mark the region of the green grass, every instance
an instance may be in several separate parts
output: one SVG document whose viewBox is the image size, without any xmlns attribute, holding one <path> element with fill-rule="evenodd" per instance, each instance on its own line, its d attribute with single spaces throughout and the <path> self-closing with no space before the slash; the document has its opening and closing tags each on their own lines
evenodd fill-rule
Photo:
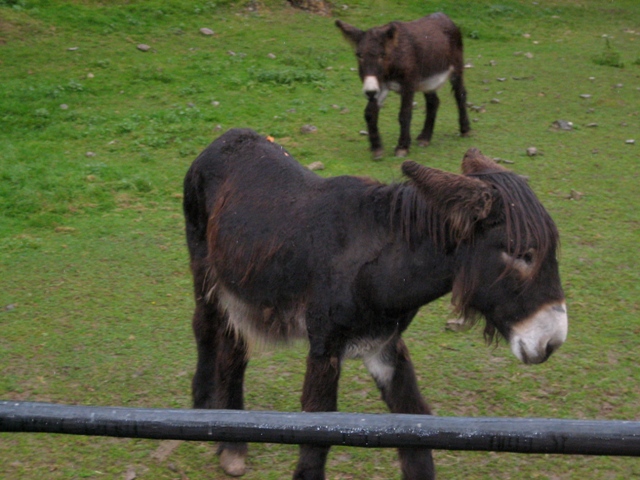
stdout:
<svg viewBox="0 0 640 480">
<path fill-rule="evenodd" d="M 458 171 L 464 151 L 471 147 L 514 163 L 509 167 L 526 176 L 557 223 L 562 237 L 561 267 L 570 313 L 569 341 L 545 365 L 521 366 L 505 346 L 485 348 L 480 331 L 450 333 L 443 328 L 449 314 L 448 297 L 424 309 L 406 335 L 424 394 L 438 415 L 509 416 L 640 420 L 640 369 L 638 365 L 639 234 L 640 82 L 640 7 L 635 0 L 478 1 L 474 2 L 354 0 L 328 18 L 297 11 L 278 0 L 266 0 L 253 9 L 241 2 L 0 0 L 0 398 L 75 404 L 187 408 L 195 353 L 190 327 L 192 295 L 181 213 L 181 181 L 190 163 L 211 140 L 230 127 L 249 127 L 276 138 L 303 164 L 321 160 L 326 167 L 321 175 L 369 175 L 385 181 L 399 180 L 401 160 L 391 156 L 397 135 L 398 97 L 390 97 L 381 115 L 381 129 L 388 157 L 372 163 L 363 131 L 363 100 L 352 51 L 332 23 L 337 16 L 362 28 L 444 10 L 461 26 L 465 37 L 466 81 L 470 102 L 485 112 L 471 111 L 472 137 L 458 138 L 454 101 L 445 88 L 432 145 L 425 149 L 414 147 L 409 158 L 445 170 Z M 166 458 L 153 454 L 170 444 L 157 441 L 6 433 L 0 436 L 0 479 L 125 478 L 127 471 L 148 479 L 223 478 L 211 444 L 182 442 Z M 624 458 L 504 454 L 438 451 L 435 455 L 440 478 L 505 479 L 627 479 L 640 475 L 638 460 Z M 248 409 L 298 411 L 305 356 L 304 345 L 290 350 L 261 352 L 252 359 L 246 384 Z M 394 451 L 336 448 L 329 457 L 329 479 L 398 479 Z M 349 361 L 341 378 L 340 408 L 344 411 L 385 412 L 374 385 L 363 366 Z M 296 460 L 296 446 L 251 445 L 247 479 L 288 479 Z M 572 132 L 552 129 L 556 119 L 574 122 Z M 300 133 L 304 124 L 316 125 L 316 134 Z M 534 145 L 541 155 L 528 158 L 526 148 Z M 417 135 L 422 118 L 416 111 L 413 130 Z M 141 42 L 152 47 L 147 53 L 135 48 Z M 201 35 L 202 27 L 212 28 L 214 36 Z"/>
</svg>

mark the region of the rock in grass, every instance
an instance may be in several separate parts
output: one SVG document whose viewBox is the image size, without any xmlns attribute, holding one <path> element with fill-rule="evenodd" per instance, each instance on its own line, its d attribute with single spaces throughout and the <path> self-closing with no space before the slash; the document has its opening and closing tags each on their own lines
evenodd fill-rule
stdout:
<svg viewBox="0 0 640 480">
<path fill-rule="evenodd" d="M 580 200 L 584 195 L 583 193 L 572 189 L 569 194 L 568 199 L 573 200 Z"/>
<path fill-rule="evenodd" d="M 538 153 L 538 151 L 536 147 L 530 147 L 526 149 L 526 151 L 527 155 L 531 157 L 536 156 Z"/>
<path fill-rule="evenodd" d="M 626 144 L 630 144 L 631 145 L 635 144 L 635 140 L 633 139 L 629 139 L 625 141 Z"/>
<path fill-rule="evenodd" d="M 569 121 L 563 120 L 555 120 L 552 125 L 555 129 L 568 131 L 573 130 L 573 123 Z"/>
<path fill-rule="evenodd" d="M 316 126 L 307 124 L 305 125 L 303 125 L 300 130 L 302 134 L 316 133 L 318 129 L 317 128 Z"/>
<path fill-rule="evenodd" d="M 482 105 L 470 105 L 469 107 L 472 111 L 480 113 L 486 113 L 486 108 Z"/>
<path fill-rule="evenodd" d="M 326 169 L 323 163 L 319 161 L 315 161 L 317 162 L 313 162 L 307 166 L 308 169 L 312 171 L 317 171 Z"/>
<path fill-rule="evenodd" d="M 150 50 L 152 48 L 148 45 L 144 44 L 138 44 L 137 47 L 137 49 L 143 52 L 146 52 Z"/>
<path fill-rule="evenodd" d="M 458 318 L 454 319 L 448 319 L 445 325 L 445 329 L 451 331 L 456 332 L 460 332 L 466 330 L 465 322 L 463 318 Z"/>
<path fill-rule="evenodd" d="M 200 33 L 206 36 L 209 36 L 214 35 L 215 32 L 212 30 L 208 28 L 201 28 L 200 31 Z"/>
<path fill-rule="evenodd" d="M 54 231 L 57 233 L 72 233 L 76 232 L 76 229 L 72 227 L 60 226 L 59 226 L 54 229 Z"/>
</svg>

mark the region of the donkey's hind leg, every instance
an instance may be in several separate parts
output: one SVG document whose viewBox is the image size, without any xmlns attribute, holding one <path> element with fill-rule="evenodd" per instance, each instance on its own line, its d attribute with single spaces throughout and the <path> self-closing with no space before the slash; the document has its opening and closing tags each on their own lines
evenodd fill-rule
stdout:
<svg viewBox="0 0 640 480">
<path fill-rule="evenodd" d="M 218 310 L 217 306 L 198 300 L 193 320 L 193 327 L 197 345 L 198 357 L 197 366 L 192 385 L 194 408 L 213 409 L 229 409 L 240 410 L 244 409 L 243 394 L 243 380 L 247 362 L 247 349 L 243 340 L 235 337 L 227 328 L 226 319 Z M 220 444 L 218 451 L 222 468 L 230 476 L 241 476 L 246 472 L 245 461 L 247 453 L 247 443 L 237 443 L 225 442 Z"/>
<path fill-rule="evenodd" d="M 218 396 L 218 403 L 222 409 L 244 410 L 243 392 L 243 382 L 248 358 L 246 345 L 243 340 L 234 336 L 229 330 L 225 329 L 219 347 L 216 374 L 216 380 Z M 243 442 L 225 442 L 220 444 L 218 451 L 222 468 L 228 475 L 235 476 L 243 475 L 246 471 L 245 462 L 247 454 L 247 444 Z"/>
<path fill-rule="evenodd" d="M 378 349 L 367 354 L 363 358 L 365 365 L 373 377 L 382 394 L 382 398 L 393 413 L 430 414 L 430 410 L 419 391 L 413 366 L 404 342 L 399 336 Z M 426 448 L 398 448 L 403 480 L 435 480 L 435 472 L 431 450 Z"/>
<path fill-rule="evenodd" d="M 196 307 L 192 321 L 192 325 L 197 347 L 197 366 L 192 382 L 193 407 L 197 409 L 243 409 L 243 380 L 247 362 L 247 351 L 245 342 L 233 336 L 228 330 L 228 319 L 219 307 L 215 292 L 215 274 L 208 260 L 209 256 L 207 237 L 207 228 L 210 215 L 206 205 L 207 196 L 204 189 L 208 188 L 211 193 L 215 192 L 216 184 L 208 184 L 204 181 L 195 163 L 185 178 L 184 189 L 184 208 L 187 241 L 190 257 Z M 222 467 L 228 475 L 238 476 L 245 473 L 246 443 L 221 443 L 218 451 Z"/>
<path fill-rule="evenodd" d="M 467 99 L 467 93 L 464 84 L 462 74 L 454 73 L 451 78 L 451 83 L 458 110 L 459 118 L 459 127 L 461 136 L 465 137 L 468 136 L 470 129 L 470 124 L 468 116 L 466 103 Z"/>
<path fill-rule="evenodd" d="M 437 96 L 436 92 L 428 92 L 424 94 L 426 107 L 425 113 L 426 113 L 424 126 L 421 132 L 417 138 L 418 142 L 418 145 L 424 147 L 429 145 L 433 134 L 436 118 L 440 103 L 439 97 Z"/>
</svg>

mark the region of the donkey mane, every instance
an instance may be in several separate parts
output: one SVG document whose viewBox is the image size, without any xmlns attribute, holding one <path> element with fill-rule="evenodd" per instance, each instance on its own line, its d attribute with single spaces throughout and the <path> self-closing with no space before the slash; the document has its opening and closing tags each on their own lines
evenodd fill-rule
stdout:
<svg viewBox="0 0 640 480">
<path fill-rule="evenodd" d="M 445 251 L 450 251 L 460 242 L 471 239 L 473 235 L 473 225 L 465 225 L 464 221 L 447 211 L 447 204 L 443 201 L 433 201 L 424 195 L 414 181 L 410 181 L 385 184 L 377 182 L 371 185 L 368 193 L 375 202 L 380 201 L 385 207 L 384 211 L 380 213 L 388 224 L 390 231 L 398 235 L 414 249 L 417 245 L 426 239 L 430 240 L 436 248 Z M 451 184 L 448 188 L 456 188 Z"/>
<path fill-rule="evenodd" d="M 413 247 L 427 235 L 437 248 L 444 249 L 450 241 L 447 235 L 448 219 L 442 215 L 434 202 L 429 202 L 420 192 L 414 182 L 410 181 L 395 186 L 391 203 L 391 219 L 392 227 L 398 229 L 401 233 L 403 238 Z"/>
</svg>

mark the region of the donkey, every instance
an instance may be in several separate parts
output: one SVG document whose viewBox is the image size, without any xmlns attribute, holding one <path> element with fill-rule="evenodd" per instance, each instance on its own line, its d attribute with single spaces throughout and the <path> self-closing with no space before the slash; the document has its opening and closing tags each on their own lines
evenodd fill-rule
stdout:
<svg viewBox="0 0 640 480">
<path fill-rule="evenodd" d="M 184 215 L 195 293 L 193 324 L 198 354 L 192 389 L 194 409 L 243 409 L 243 381 L 250 346 L 258 342 L 281 342 L 304 337 L 310 342 L 301 401 L 303 412 L 335 411 L 341 365 L 348 358 L 362 358 L 392 413 L 431 414 L 420 392 L 410 357 L 402 336 L 420 307 L 450 292 L 456 309 L 468 323 L 485 317 L 484 335 L 489 342 L 501 336 L 509 342 L 513 355 L 526 364 L 542 363 L 567 339 L 568 319 L 555 251 L 559 240 L 555 224 L 522 177 L 507 170 L 472 148 L 465 155 L 460 176 L 405 160 L 401 168 L 409 181 L 387 185 L 369 179 L 347 176 L 322 178 L 298 164 L 286 150 L 248 129 L 232 129 L 211 143 L 194 161 L 184 180 Z M 403 479 L 434 479 L 432 454 L 428 448 L 399 448 Z M 329 446 L 302 445 L 293 479 L 323 479 Z M 222 467 L 231 476 L 245 473 L 246 443 L 222 443 L 218 450 Z"/>
<path fill-rule="evenodd" d="M 407 156 L 411 142 L 410 126 L 415 92 L 424 92 L 426 104 L 426 119 L 422 131 L 417 138 L 420 146 L 428 146 L 431 140 L 438 108 L 440 102 L 436 91 L 450 79 L 458 109 L 460 134 L 467 137 L 470 128 L 466 107 L 466 91 L 463 81 L 463 45 L 460 30 L 443 12 L 434 14 L 409 22 L 394 22 L 364 31 L 337 19 L 336 25 L 342 32 L 345 38 L 355 49 L 363 90 L 368 98 L 365 115 L 373 159 L 380 159 L 383 155 L 382 143 L 378 129 L 378 112 L 390 89 L 401 94 L 401 106 L 399 115 L 400 135 L 394 152 L 397 157 Z"/>
</svg>

